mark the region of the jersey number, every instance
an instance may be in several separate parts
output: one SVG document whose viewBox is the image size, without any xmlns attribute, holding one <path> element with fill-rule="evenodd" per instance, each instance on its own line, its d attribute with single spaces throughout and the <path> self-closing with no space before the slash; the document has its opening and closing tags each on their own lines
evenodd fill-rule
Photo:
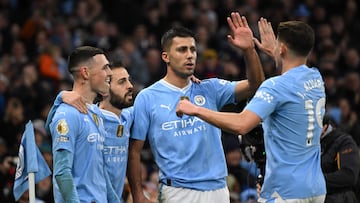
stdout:
<svg viewBox="0 0 360 203">
<path fill-rule="evenodd" d="M 315 122 L 322 128 L 322 119 L 323 114 L 321 112 L 324 110 L 325 106 L 325 98 L 320 98 L 316 103 L 314 108 L 313 100 L 305 100 L 305 109 L 307 110 L 308 114 L 308 123 L 307 134 L 306 145 L 311 147 L 313 138 L 315 126 Z"/>
</svg>

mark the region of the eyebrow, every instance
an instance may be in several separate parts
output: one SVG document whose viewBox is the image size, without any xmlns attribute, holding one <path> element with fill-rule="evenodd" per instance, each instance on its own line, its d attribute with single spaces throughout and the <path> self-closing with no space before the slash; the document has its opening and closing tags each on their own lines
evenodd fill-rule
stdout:
<svg viewBox="0 0 360 203">
<path fill-rule="evenodd" d="M 103 67 L 102 65 L 102 68 L 109 68 L 110 66 L 109 62 L 107 65 L 106 63 Z"/>
</svg>

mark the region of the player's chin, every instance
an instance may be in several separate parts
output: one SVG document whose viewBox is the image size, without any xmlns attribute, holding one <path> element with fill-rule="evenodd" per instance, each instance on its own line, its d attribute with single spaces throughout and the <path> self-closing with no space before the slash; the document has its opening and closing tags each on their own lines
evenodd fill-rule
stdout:
<svg viewBox="0 0 360 203">
<path fill-rule="evenodd" d="M 110 96 L 109 95 L 109 89 L 104 88 L 103 90 L 98 91 L 98 95 L 99 94 L 104 97 Z"/>
<path fill-rule="evenodd" d="M 194 73 L 194 69 L 190 69 L 186 71 L 185 75 L 188 77 L 193 75 Z"/>
</svg>

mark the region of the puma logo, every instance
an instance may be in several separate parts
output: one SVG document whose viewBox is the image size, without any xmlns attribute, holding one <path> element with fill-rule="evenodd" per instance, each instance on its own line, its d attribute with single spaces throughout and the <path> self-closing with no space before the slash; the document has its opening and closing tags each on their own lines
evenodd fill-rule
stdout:
<svg viewBox="0 0 360 203">
<path fill-rule="evenodd" d="M 161 104 L 160 106 L 161 108 L 165 108 L 169 110 L 170 112 L 171 108 L 170 110 L 170 104 L 168 105 Z"/>
</svg>

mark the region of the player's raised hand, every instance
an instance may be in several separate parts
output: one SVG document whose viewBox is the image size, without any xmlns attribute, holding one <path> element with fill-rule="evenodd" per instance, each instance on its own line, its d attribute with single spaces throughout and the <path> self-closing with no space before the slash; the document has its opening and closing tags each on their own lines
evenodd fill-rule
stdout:
<svg viewBox="0 0 360 203">
<path fill-rule="evenodd" d="M 260 18 L 260 19 L 258 22 L 259 31 L 260 35 L 260 42 L 258 39 L 254 38 L 254 41 L 257 47 L 262 51 L 271 57 L 274 58 L 274 54 L 276 46 L 276 38 L 272 27 L 270 22 L 266 21 L 268 20 L 264 18 Z"/>
<path fill-rule="evenodd" d="M 243 50 L 248 50 L 246 49 L 254 48 L 253 35 L 252 31 L 251 30 L 248 25 L 248 23 L 245 16 L 240 16 L 239 12 L 232 12 L 230 17 L 227 17 L 227 21 L 232 34 L 229 34 L 227 37 L 230 43 L 239 48 Z"/>
</svg>

